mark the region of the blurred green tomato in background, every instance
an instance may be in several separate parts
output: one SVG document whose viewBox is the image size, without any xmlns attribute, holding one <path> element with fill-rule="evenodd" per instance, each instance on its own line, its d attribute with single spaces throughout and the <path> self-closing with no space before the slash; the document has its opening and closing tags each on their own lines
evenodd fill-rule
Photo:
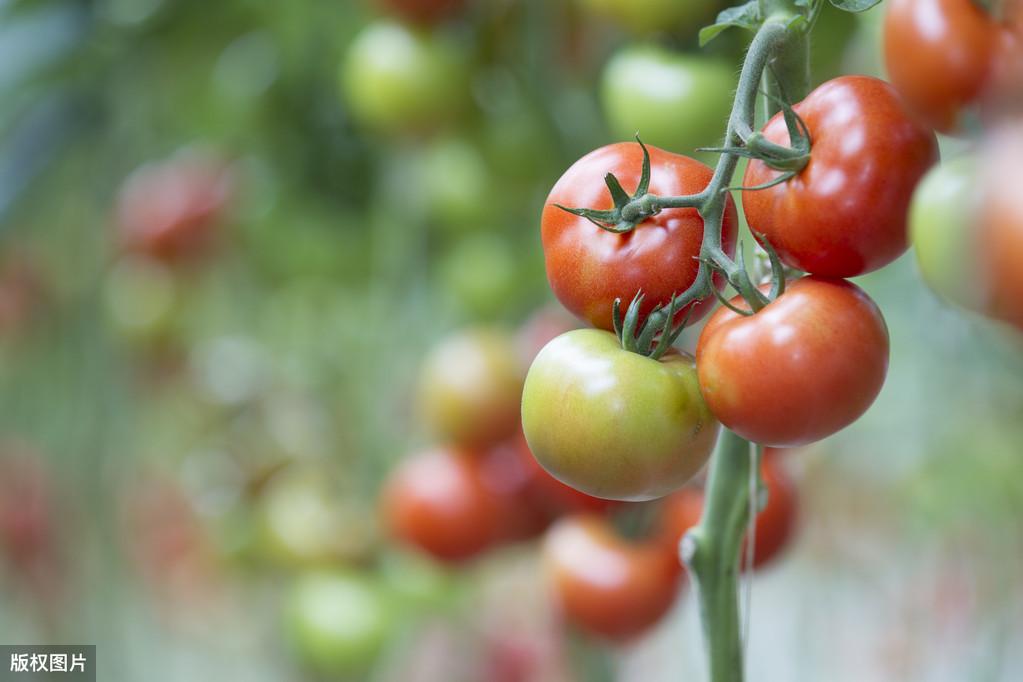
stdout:
<svg viewBox="0 0 1023 682">
<path fill-rule="evenodd" d="M 979 260 L 975 223 L 980 201 L 977 184 L 980 171 L 977 159 L 971 156 L 963 156 L 943 162 L 931 169 L 916 188 L 910 208 L 909 222 L 910 236 L 921 275 L 930 288 L 945 300 L 974 311 L 982 311 L 984 302 L 984 279 Z"/>
<path fill-rule="evenodd" d="M 579 4 L 584 11 L 594 16 L 637 33 L 648 33 L 678 28 L 680 32 L 693 30 L 712 20 L 717 9 L 721 3 L 716 0 L 579 0 Z"/>
<path fill-rule="evenodd" d="M 388 595 L 370 577 L 353 571 L 336 571 L 311 573 L 300 577 L 292 590 L 286 612 L 286 627 L 289 640 L 295 652 L 304 665 L 324 676 L 331 677 L 365 674 L 373 665 L 385 646 L 394 627 L 394 616 Z"/>
<path fill-rule="evenodd" d="M 445 229 L 479 229 L 488 216 L 488 212 L 498 212 L 493 205 L 492 179 L 487 163 L 476 147 L 460 137 L 445 137 L 432 143 L 425 149 L 421 158 L 420 171 L 421 188 L 430 217 Z"/>
<path fill-rule="evenodd" d="M 514 307 L 518 272 L 516 259 L 511 246 L 505 239 L 490 233 L 463 238 L 441 260 L 439 274 L 443 288 L 460 308 L 475 318 L 494 318 Z"/>
<path fill-rule="evenodd" d="M 730 113 L 735 75 L 733 69 L 725 63 L 702 55 L 687 55 L 651 45 L 629 46 L 613 56 L 604 69 L 600 92 L 603 109 L 611 132 L 617 139 L 628 140 L 638 133 L 643 142 L 691 156 L 697 147 L 717 145 L 721 142 Z"/>
<path fill-rule="evenodd" d="M 394 22 L 382 20 L 364 27 L 349 47 L 341 68 L 341 86 L 353 118 L 370 128 L 385 132 L 432 127 L 454 116 L 461 107 L 466 96 L 466 67 L 465 58 L 458 46 L 442 33 L 410 28 Z"/>
</svg>

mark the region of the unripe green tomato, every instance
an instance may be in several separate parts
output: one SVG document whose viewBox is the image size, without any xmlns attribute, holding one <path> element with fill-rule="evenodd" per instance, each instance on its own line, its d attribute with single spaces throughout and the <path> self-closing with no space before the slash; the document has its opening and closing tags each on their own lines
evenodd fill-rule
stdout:
<svg viewBox="0 0 1023 682">
<path fill-rule="evenodd" d="M 979 312 L 984 311 L 985 295 L 984 278 L 977 247 L 977 232 L 975 225 L 979 207 L 978 175 L 980 168 L 975 158 L 967 155 L 945 161 L 931 169 L 916 188 L 910 207 L 909 220 L 910 240 L 913 245 L 921 275 L 930 288 L 942 298 L 967 309 Z"/>
<path fill-rule="evenodd" d="M 395 618 L 389 597 L 370 577 L 353 571 L 334 570 L 306 574 L 300 577 L 294 586 L 288 600 L 285 624 L 288 638 L 296 655 L 304 666 L 322 675 L 332 678 L 365 674 L 371 669 L 384 648 L 395 626 Z"/>
<path fill-rule="evenodd" d="M 496 235 L 485 233 L 460 240 L 444 257 L 440 264 L 440 278 L 445 290 L 461 308 L 475 317 L 490 318 L 496 317 L 513 305 L 518 281 L 517 262 L 511 246 L 507 241 Z"/>
<path fill-rule="evenodd" d="M 466 96 L 466 61 L 459 49 L 442 34 L 408 27 L 392 21 L 381 20 L 365 27 L 351 43 L 341 68 L 341 85 L 352 117 L 368 127 L 386 132 L 433 127 L 456 114 Z"/>
<path fill-rule="evenodd" d="M 468 448 L 480 448 L 495 444 L 513 435 L 518 427 L 522 374 L 514 340 L 508 335 L 496 330 L 480 328 L 461 332 L 448 337 L 432 350 L 425 360 L 420 373 L 420 406 L 427 425 L 442 442 Z"/>
<path fill-rule="evenodd" d="M 725 63 L 703 55 L 687 55 L 651 45 L 626 47 L 614 55 L 605 67 L 601 84 L 602 105 L 611 132 L 620 139 L 629 140 L 638 133 L 643 142 L 679 153 L 690 154 L 698 147 L 718 145 L 722 141 L 730 114 L 735 76 L 734 70 Z"/>
<path fill-rule="evenodd" d="M 573 330 L 555 338 L 539 352 L 528 373 L 522 397 L 522 424 L 529 447 L 540 464 L 560 481 L 590 495 L 603 498 L 636 501 L 658 498 L 682 486 L 706 463 L 716 440 L 719 427 L 700 394 L 694 359 L 673 350 L 657 361 L 623 349 L 615 335 L 598 329 Z"/>
<path fill-rule="evenodd" d="M 420 166 L 421 182 L 429 215 L 445 229 L 478 229 L 487 218 L 488 211 L 493 210 L 492 179 L 487 163 L 478 150 L 462 138 L 446 137 L 431 144 L 423 153 Z"/>
<path fill-rule="evenodd" d="M 715 0 L 578 0 L 582 9 L 592 15 L 621 26 L 630 31 L 637 33 L 650 33 L 664 30 L 677 29 L 685 32 L 692 31 L 713 19 L 715 11 L 721 4 Z"/>
</svg>

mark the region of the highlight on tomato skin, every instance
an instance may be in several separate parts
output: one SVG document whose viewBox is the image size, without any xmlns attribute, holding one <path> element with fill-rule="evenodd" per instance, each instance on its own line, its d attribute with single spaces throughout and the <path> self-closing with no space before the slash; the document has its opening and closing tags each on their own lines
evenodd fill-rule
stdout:
<svg viewBox="0 0 1023 682">
<path fill-rule="evenodd" d="M 626 642 L 640 636 L 661 621 L 673 605 L 684 582 L 681 567 L 674 552 L 666 549 L 657 539 L 627 540 L 619 535 L 605 518 L 589 515 L 565 517 L 552 527 L 545 538 L 543 548 L 544 565 L 551 584 L 552 596 L 565 619 L 585 632 L 616 642 Z"/>
</svg>

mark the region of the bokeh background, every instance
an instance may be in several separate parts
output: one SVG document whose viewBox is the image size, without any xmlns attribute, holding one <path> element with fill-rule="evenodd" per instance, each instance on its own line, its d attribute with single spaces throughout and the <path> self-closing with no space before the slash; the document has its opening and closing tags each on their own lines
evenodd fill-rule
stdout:
<svg viewBox="0 0 1023 682">
<path fill-rule="evenodd" d="M 96 643 L 102 680 L 334 680 L 309 668 L 290 613 L 301 586 L 325 571 L 355 576 L 368 592 L 345 596 L 335 614 L 343 628 L 377 632 L 347 654 L 367 663 L 337 680 L 701 680 L 703 653 L 696 608 L 684 591 L 675 610 L 646 637 L 624 646 L 602 644 L 563 625 L 548 598 L 535 542 L 508 544 L 462 566 L 443 566 L 390 540 L 377 511 L 381 482 L 395 462 L 431 443 L 415 406 L 417 370 L 430 347 L 455 330 L 484 325 L 515 333 L 533 313 L 553 305 L 544 274 L 537 219 L 546 192 L 570 162 L 595 147 L 632 136 L 600 84 L 611 56 L 641 44 L 689 54 L 734 80 L 745 35 L 733 30 L 699 51 L 692 16 L 653 35 L 566 0 L 479 0 L 437 27 L 412 30 L 368 1 L 4 0 L 0 16 L 0 643 Z M 785 555 L 748 582 L 750 680 L 1023 680 L 1023 341 L 995 324 L 943 306 L 923 287 L 910 256 L 860 282 L 884 310 L 892 335 L 891 370 L 883 393 L 866 417 L 845 432 L 785 459 L 800 491 L 799 529 Z M 878 10 L 854 17 L 828 7 L 814 36 L 814 77 L 817 82 L 840 73 L 881 73 Z M 684 153 L 716 142 L 724 123 L 710 95 L 691 98 L 714 124 L 679 140 L 650 140 Z M 416 88 L 372 74 L 403 58 L 421 68 Z M 146 233 L 146 224 L 191 225 L 187 244 Z"/>
</svg>

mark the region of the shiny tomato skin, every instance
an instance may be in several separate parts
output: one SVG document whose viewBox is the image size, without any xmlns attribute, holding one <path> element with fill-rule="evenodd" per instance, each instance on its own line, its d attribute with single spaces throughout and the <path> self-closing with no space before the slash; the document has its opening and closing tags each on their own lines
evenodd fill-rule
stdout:
<svg viewBox="0 0 1023 682">
<path fill-rule="evenodd" d="M 603 178 L 609 172 L 613 173 L 627 192 L 634 192 L 639 182 L 642 164 L 642 150 L 636 142 L 608 144 L 582 157 L 565 172 L 552 189 L 544 207 L 541 220 L 541 234 L 549 283 L 557 298 L 569 311 L 598 328 L 612 330 L 612 306 L 616 297 L 622 300 L 624 309 L 640 290 L 645 294 L 642 315 L 647 315 L 657 303 L 668 304 L 673 294 L 683 292 L 696 278 L 703 231 L 703 220 L 695 209 L 667 209 L 645 220 L 629 233 L 616 234 L 603 230 L 586 219 L 559 209 L 555 204 L 576 208 L 609 209 L 614 205 Z M 648 146 L 651 158 L 650 193 L 662 195 L 695 194 L 706 188 L 714 171 L 699 161 Z M 729 197 L 723 224 L 722 239 L 726 253 L 734 253 L 738 217 L 733 202 Z M 695 304 L 692 320 L 698 319 L 711 310 L 713 296 Z M 715 279 L 720 287 L 724 280 Z"/>
<path fill-rule="evenodd" d="M 994 60 L 1002 29 L 995 20 L 971 0 L 891 0 L 888 4 L 884 22 L 884 49 L 887 71 L 892 83 L 920 118 L 933 128 L 946 133 L 953 133 L 958 129 L 961 110 L 979 100 L 992 75 Z"/>
<path fill-rule="evenodd" d="M 423 24 L 433 24 L 445 18 L 453 16 L 467 5 L 467 0 L 378 0 L 378 4 L 383 8 L 411 22 Z"/>
<path fill-rule="evenodd" d="M 829 277 L 850 277 L 870 272 L 890 263 L 908 249 L 907 213 L 913 190 L 922 176 L 939 157 L 935 134 L 915 121 L 893 88 L 885 82 L 865 76 L 840 76 L 820 86 L 794 108 L 808 126 L 812 141 L 811 160 L 794 178 L 768 189 L 743 191 L 743 208 L 751 230 L 764 236 L 788 266 Z M 752 187 L 772 181 L 781 174 L 760 161 L 750 161 L 742 185 Z M 789 137 L 781 114 L 771 119 L 762 131 L 769 141 L 788 145 Z"/>
<path fill-rule="evenodd" d="M 672 351 L 657 361 L 623 349 L 613 333 L 584 328 L 563 334 L 544 347 L 529 370 L 522 395 L 522 427 L 531 450 L 541 465 L 562 482 L 592 496 L 627 501 L 640 501 L 661 497 L 683 485 L 705 465 L 717 437 L 717 424 L 701 397 L 691 357 Z"/>
<path fill-rule="evenodd" d="M 420 410 L 428 427 L 442 441 L 473 448 L 486 448 L 512 436 L 519 426 L 519 407 L 523 378 L 523 371 L 513 338 L 496 329 L 480 327 L 464 330 L 448 336 L 432 349 L 425 359 L 420 371 L 419 386 Z"/>
<path fill-rule="evenodd" d="M 440 448 L 407 458 L 393 470 L 385 483 L 381 497 L 382 513 L 386 525 L 396 538 L 423 551 L 441 561 L 458 562 L 475 557 L 490 546 L 499 535 L 501 509 L 485 482 L 481 458 L 475 453 L 453 449 Z"/>
<path fill-rule="evenodd" d="M 777 447 L 799 446 L 825 438 L 857 420 L 873 402 L 882 387 L 887 372 L 889 345 L 888 331 L 878 306 L 860 289 L 848 281 L 809 276 L 791 282 L 783 295 L 752 316 L 741 316 L 723 306 L 711 318 L 700 335 L 696 355 L 701 390 L 708 406 L 721 423 L 741 436 L 756 443 Z M 737 297 L 735 305 L 746 305 Z"/>
<path fill-rule="evenodd" d="M 767 503 L 755 518 L 755 547 L 752 568 L 758 569 L 770 563 L 790 544 L 798 516 L 798 508 L 795 486 L 780 463 L 777 451 L 767 448 L 762 459 L 761 473 L 767 492 Z M 686 487 L 665 498 L 659 517 L 659 532 L 667 547 L 677 550 L 681 539 L 689 529 L 698 525 L 702 514 L 705 494 L 699 487 Z M 745 568 L 745 548 L 741 560 L 741 566 Z M 748 542 L 748 533 L 743 546 Z"/>
<path fill-rule="evenodd" d="M 682 584 L 681 567 L 674 552 L 665 550 L 662 544 L 654 540 L 629 541 L 618 535 L 606 519 L 590 515 L 565 517 L 549 530 L 543 545 L 544 564 L 551 581 L 554 598 L 565 619 L 590 634 L 618 642 L 628 641 L 643 633 L 662 619 L 672 606 Z"/>
</svg>

